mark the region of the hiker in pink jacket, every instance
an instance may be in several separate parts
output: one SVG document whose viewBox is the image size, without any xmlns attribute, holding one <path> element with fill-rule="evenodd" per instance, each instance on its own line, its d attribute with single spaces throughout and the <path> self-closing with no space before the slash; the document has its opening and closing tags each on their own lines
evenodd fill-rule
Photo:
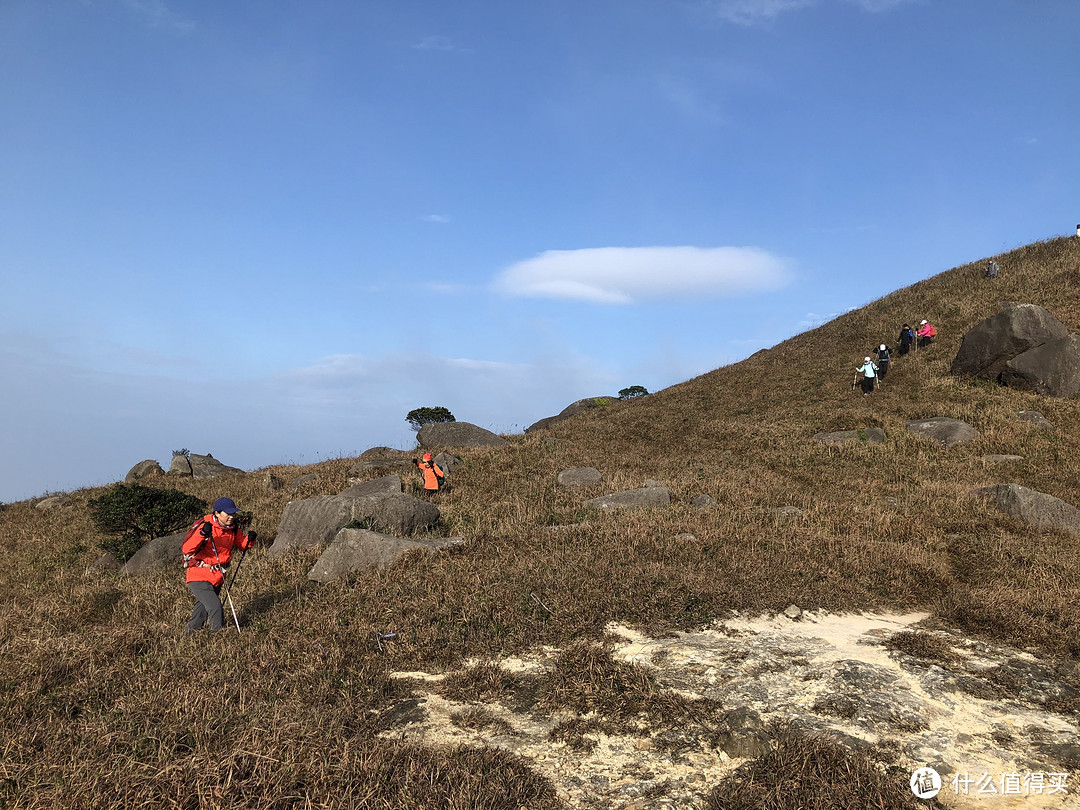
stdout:
<svg viewBox="0 0 1080 810">
<path fill-rule="evenodd" d="M 916 333 L 918 339 L 917 348 L 924 348 L 930 345 L 936 335 L 936 328 L 926 320 L 921 320 L 920 327 Z"/>
</svg>

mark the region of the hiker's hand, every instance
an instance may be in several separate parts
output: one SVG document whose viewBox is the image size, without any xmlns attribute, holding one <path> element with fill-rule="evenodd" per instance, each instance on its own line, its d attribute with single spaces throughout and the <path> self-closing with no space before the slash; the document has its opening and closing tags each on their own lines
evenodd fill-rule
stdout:
<svg viewBox="0 0 1080 810">
<path fill-rule="evenodd" d="M 212 525 L 208 522 L 204 522 L 201 527 L 200 532 L 201 536 L 205 539 L 209 539 L 212 534 Z"/>
<path fill-rule="evenodd" d="M 251 531 L 247 533 L 248 541 L 248 548 L 254 547 L 256 544 L 258 535 L 256 531 Z"/>
<path fill-rule="evenodd" d="M 412 458 L 411 461 L 414 465 L 418 465 L 419 463 L 418 459 L 414 458 Z"/>
</svg>

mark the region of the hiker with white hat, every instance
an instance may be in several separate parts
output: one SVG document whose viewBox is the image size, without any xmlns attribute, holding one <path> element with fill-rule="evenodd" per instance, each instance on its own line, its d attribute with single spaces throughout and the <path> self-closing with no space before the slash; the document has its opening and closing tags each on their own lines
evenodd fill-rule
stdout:
<svg viewBox="0 0 1080 810">
<path fill-rule="evenodd" d="M 936 328 L 925 319 L 920 322 L 920 327 L 916 333 L 918 340 L 915 348 L 924 348 L 930 345 L 936 335 Z"/>
<path fill-rule="evenodd" d="M 864 364 L 856 369 L 856 375 L 862 372 L 863 376 L 861 386 L 864 397 L 873 392 L 877 373 L 879 369 L 869 356 L 864 358 Z"/>
<path fill-rule="evenodd" d="M 890 350 L 886 344 L 880 344 L 878 348 L 874 349 L 873 352 L 877 357 L 876 361 L 879 369 L 878 374 L 880 381 L 884 381 L 887 375 L 890 366 L 891 356 Z"/>
</svg>

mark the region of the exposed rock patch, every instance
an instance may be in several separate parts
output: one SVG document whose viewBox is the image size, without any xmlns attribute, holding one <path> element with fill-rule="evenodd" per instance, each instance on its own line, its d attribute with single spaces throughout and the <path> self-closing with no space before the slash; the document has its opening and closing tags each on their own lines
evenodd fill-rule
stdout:
<svg viewBox="0 0 1080 810">
<path fill-rule="evenodd" d="M 576 414 L 593 408 L 605 406 L 618 401 L 618 396 L 599 396 L 581 399 L 570 404 L 557 415 L 540 419 L 525 429 L 526 433 L 544 429 L 564 420 Z"/>
<path fill-rule="evenodd" d="M 124 483 L 133 483 L 145 478 L 165 474 L 163 469 L 157 461 L 152 459 L 148 459 L 138 463 L 131 468 L 124 478 Z"/>
<path fill-rule="evenodd" d="M 405 554 L 411 551 L 430 553 L 462 545 L 465 541 L 461 537 L 415 540 L 411 540 L 361 529 L 342 529 L 308 574 L 309 579 L 323 583 L 339 579 L 357 571 L 372 569 L 385 570 Z"/>
<path fill-rule="evenodd" d="M 425 423 L 418 432 L 418 442 L 424 449 L 472 447 L 507 447 L 511 444 L 508 440 L 488 430 L 466 422 Z"/>
<path fill-rule="evenodd" d="M 926 419 L 906 422 L 907 429 L 917 436 L 939 443 L 942 447 L 947 448 L 974 440 L 981 435 L 977 430 L 967 423 L 953 418 L 945 417 L 934 417 Z"/>
<path fill-rule="evenodd" d="M 1010 360 L 1029 350 L 1053 340 L 1067 337 L 1069 333 L 1064 324 L 1044 308 L 1030 304 L 1018 305 L 1007 305 L 1003 311 L 981 322 L 966 333 L 951 368 L 952 374 L 969 375 L 980 379 L 997 380 Z"/>
<path fill-rule="evenodd" d="M 664 487 L 643 487 L 637 489 L 627 490 L 593 498 L 584 503 L 587 508 L 603 511 L 632 508 L 642 508 L 660 506 L 666 506 L 670 504 L 670 491 Z"/>
<path fill-rule="evenodd" d="M 591 486 L 600 483 L 603 479 L 602 474 L 594 468 L 590 467 L 580 467 L 576 468 L 564 469 L 558 473 L 557 480 L 558 485 L 564 488 L 571 489 Z"/>
<path fill-rule="evenodd" d="M 973 494 L 986 498 L 999 510 L 1022 521 L 1028 525 L 1043 530 L 1059 530 L 1080 536 L 1080 509 L 1053 496 L 1030 489 L 1014 483 L 1008 483 L 977 489 Z"/>
</svg>

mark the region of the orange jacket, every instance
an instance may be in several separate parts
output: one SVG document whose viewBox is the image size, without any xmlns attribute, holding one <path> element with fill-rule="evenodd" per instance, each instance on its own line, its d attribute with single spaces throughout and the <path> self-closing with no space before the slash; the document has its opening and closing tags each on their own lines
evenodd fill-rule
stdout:
<svg viewBox="0 0 1080 810">
<path fill-rule="evenodd" d="M 196 521 L 181 547 L 185 562 L 187 582 L 205 581 L 216 587 L 222 586 L 224 579 L 223 569 L 230 561 L 235 546 L 247 551 L 252 545 L 246 533 L 240 532 L 238 525 L 225 529 L 214 519 L 214 515 L 210 514 Z M 199 531 L 203 523 L 210 523 L 212 527 L 212 537 L 205 540 Z"/>
<path fill-rule="evenodd" d="M 416 466 L 422 471 L 424 482 L 424 490 L 437 491 L 444 477 L 444 474 L 440 467 L 433 461 L 419 461 Z"/>
</svg>

